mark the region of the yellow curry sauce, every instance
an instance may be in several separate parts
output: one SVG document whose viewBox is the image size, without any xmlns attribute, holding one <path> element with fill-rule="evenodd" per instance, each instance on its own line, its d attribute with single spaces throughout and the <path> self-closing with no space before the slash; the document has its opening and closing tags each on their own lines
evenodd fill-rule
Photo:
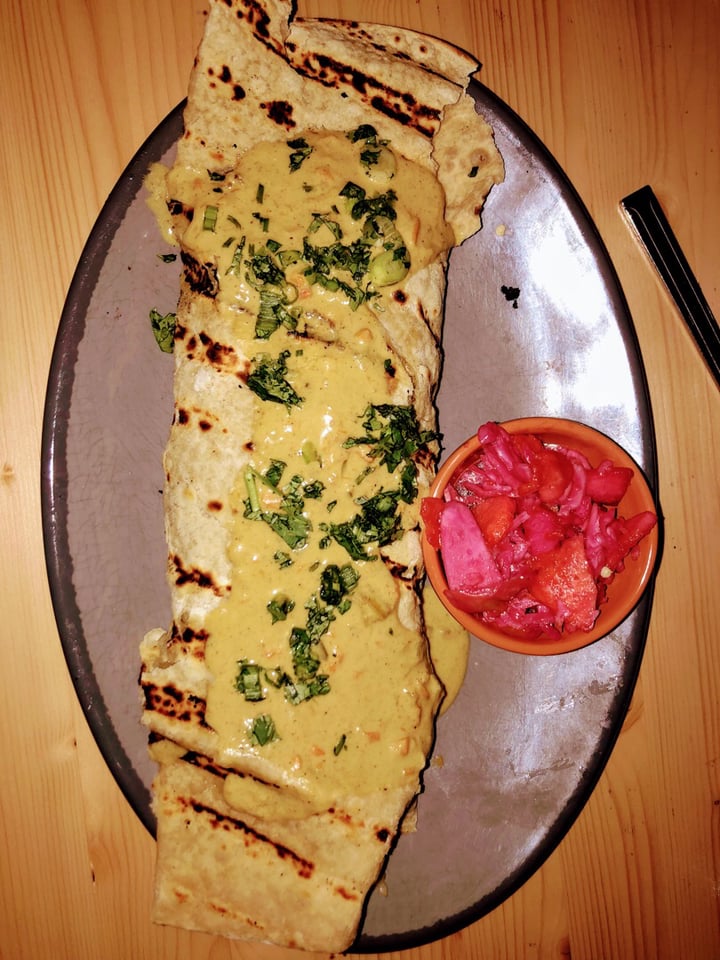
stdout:
<svg viewBox="0 0 720 960">
<path fill-rule="evenodd" d="M 401 534 L 414 497 L 398 496 L 412 476 L 412 455 L 382 465 L 375 442 L 393 426 L 396 408 L 412 409 L 412 383 L 377 317 L 400 282 L 444 253 L 454 242 L 444 219 L 444 191 L 431 173 L 407 161 L 360 127 L 361 135 L 315 134 L 255 146 L 232 171 L 183 183 L 177 194 L 194 196 L 193 217 L 182 236 L 182 247 L 217 276 L 216 303 L 233 330 L 234 346 L 248 359 L 248 387 L 257 394 L 249 464 L 236 480 L 232 496 L 231 558 L 233 573 L 231 593 L 207 617 L 206 664 L 212 675 L 205 716 L 220 738 L 219 762 L 233 770 L 250 772 L 267 783 L 237 774 L 226 778 L 226 797 L 233 806 L 280 818 L 308 814 L 344 794 L 364 794 L 416 779 L 432 744 L 433 722 L 443 690 L 429 661 L 422 625 L 401 612 L 412 607 L 412 584 L 394 575 L 373 538 L 348 543 L 367 504 L 393 502 L 395 537 Z M 432 654 L 452 696 L 461 684 L 467 657 L 467 638 L 432 616 L 433 634 L 441 639 L 444 653 Z"/>
</svg>

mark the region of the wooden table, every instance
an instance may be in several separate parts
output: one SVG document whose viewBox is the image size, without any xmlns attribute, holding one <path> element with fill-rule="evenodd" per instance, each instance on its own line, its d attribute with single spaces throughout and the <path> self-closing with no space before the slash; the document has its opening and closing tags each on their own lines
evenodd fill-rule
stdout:
<svg viewBox="0 0 720 960">
<path fill-rule="evenodd" d="M 619 273 L 636 324 L 654 408 L 666 540 L 647 647 L 632 705 L 607 768 L 583 812 L 554 854 L 517 893 L 478 923 L 444 941 L 408 952 L 414 960 L 447 957 L 600 960 L 719 958 L 720 819 L 720 396 L 682 323 L 619 212 L 618 199 L 646 182 L 653 183 L 717 315 L 720 250 L 720 7 L 717 1 L 589 0 L 303 0 L 300 13 L 391 22 L 437 34 L 470 50 L 483 62 L 482 80 L 526 120 L 564 167 L 593 216 Z M 2 193 L 0 500 L 2 511 L 2 748 L 0 764 L 0 955 L 8 960 L 290 958 L 291 951 L 245 945 L 153 926 L 149 919 L 155 844 L 120 793 L 90 733 L 64 663 L 46 581 L 40 515 L 40 438 L 47 373 L 58 320 L 79 255 L 101 205 L 141 141 L 183 96 L 204 17 L 201 0 L 64 0 L 5 0 L 0 34 Z"/>
</svg>

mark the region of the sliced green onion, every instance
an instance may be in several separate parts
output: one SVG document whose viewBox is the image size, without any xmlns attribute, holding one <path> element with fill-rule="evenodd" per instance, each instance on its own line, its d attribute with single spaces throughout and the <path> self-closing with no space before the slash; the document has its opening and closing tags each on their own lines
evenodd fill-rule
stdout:
<svg viewBox="0 0 720 960">
<path fill-rule="evenodd" d="M 205 210 L 203 221 L 203 230 L 214 231 L 216 226 L 218 213 L 218 208 L 215 206 L 207 206 Z"/>
</svg>

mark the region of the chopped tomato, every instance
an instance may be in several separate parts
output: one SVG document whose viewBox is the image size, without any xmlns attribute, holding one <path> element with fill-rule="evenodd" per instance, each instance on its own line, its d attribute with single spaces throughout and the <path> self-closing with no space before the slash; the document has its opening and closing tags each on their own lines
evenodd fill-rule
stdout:
<svg viewBox="0 0 720 960">
<path fill-rule="evenodd" d="M 550 607 L 565 630 L 591 630 L 597 616 L 597 587 L 586 557 L 582 534 L 577 534 L 563 541 L 556 549 L 537 559 L 536 572 L 530 591 L 539 601 Z"/>
<path fill-rule="evenodd" d="M 471 593 L 461 590 L 447 590 L 446 595 L 459 608 L 471 613 L 478 613 L 490 611 L 500 612 L 525 588 L 529 579 L 527 574 L 491 584 L 479 592 Z"/>
<path fill-rule="evenodd" d="M 426 497 L 421 500 L 420 513 L 421 519 L 425 527 L 426 536 L 429 544 L 436 550 L 440 548 L 440 517 L 443 507 L 443 501 L 434 497 Z"/>
<path fill-rule="evenodd" d="M 500 542 L 507 533 L 510 528 L 515 516 L 517 503 L 516 499 L 507 495 L 500 495 L 482 500 L 469 504 L 474 517 L 480 528 L 485 539 L 489 546 L 493 546 Z"/>
<path fill-rule="evenodd" d="M 530 480 L 520 487 L 520 495 L 537 494 L 543 503 L 557 503 L 562 497 L 573 479 L 573 466 L 567 455 L 561 450 L 546 446 L 536 435 L 518 435 L 513 438 L 520 454 L 531 467 L 532 475 Z"/>
<path fill-rule="evenodd" d="M 533 465 L 537 480 L 537 492 L 541 501 L 545 503 L 555 503 L 559 501 L 573 479 L 573 465 L 566 455 L 559 451 L 549 448 L 544 448 L 544 454 L 536 460 Z"/>
<path fill-rule="evenodd" d="M 608 537 L 611 541 L 607 548 L 605 565 L 617 573 L 624 568 L 624 560 L 657 523 L 657 516 L 648 510 L 627 519 L 616 517 L 608 526 L 607 531 Z"/>
<path fill-rule="evenodd" d="M 554 450 L 545 446 L 545 453 L 536 464 L 539 481 L 538 486 L 538 495 L 543 503 L 557 503 L 570 485 L 573 478 L 573 466 L 570 460 L 559 450 Z"/>
<path fill-rule="evenodd" d="M 597 468 L 591 469 L 586 472 L 586 492 L 595 502 L 606 505 L 617 505 L 624 496 L 633 477 L 633 472 L 631 468 L 614 466 L 610 460 L 601 463 Z"/>
<path fill-rule="evenodd" d="M 522 524 L 522 530 L 528 542 L 530 550 L 535 556 L 548 552 L 557 546 L 565 535 L 565 527 L 557 512 L 542 504 L 534 502 L 526 503 L 529 498 L 525 498 L 524 504 L 526 515 Z"/>
</svg>

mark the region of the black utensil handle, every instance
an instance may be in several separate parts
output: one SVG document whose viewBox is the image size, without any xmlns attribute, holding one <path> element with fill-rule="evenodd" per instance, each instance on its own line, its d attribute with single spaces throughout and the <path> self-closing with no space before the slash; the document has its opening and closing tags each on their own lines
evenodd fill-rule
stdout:
<svg viewBox="0 0 720 960">
<path fill-rule="evenodd" d="M 621 204 L 682 315 L 718 385 L 720 386 L 720 329 L 695 276 L 651 187 L 647 185 L 622 199 Z"/>
</svg>

